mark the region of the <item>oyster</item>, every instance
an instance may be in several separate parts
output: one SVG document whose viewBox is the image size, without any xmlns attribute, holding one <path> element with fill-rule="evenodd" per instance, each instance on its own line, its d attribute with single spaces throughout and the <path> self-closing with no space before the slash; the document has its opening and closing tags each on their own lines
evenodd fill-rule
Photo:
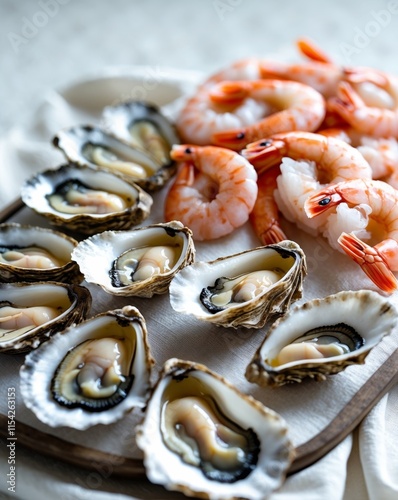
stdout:
<svg viewBox="0 0 398 500">
<path fill-rule="evenodd" d="M 73 252 L 72 257 L 78 264 L 85 277 L 86 281 L 100 285 L 105 291 L 113 295 L 151 297 L 155 294 L 165 293 L 173 276 L 185 266 L 193 262 L 195 254 L 194 244 L 191 231 L 176 220 L 165 224 L 156 224 L 129 231 L 105 231 L 80 242 Z M 96 259 L 92 259 L 95 253 Z"/>
<path fill-rule="evenodd" d="M 22 188 L 21 195 L 25 204 L 40 214 L 46 216 L 51 223 L 86 234 L 92 234 L 109 228 L 120 229 L 128 228 L 141 222 L 148 216 L 153 202 L 152 198 L 138 186 L 108 172 L 95 171 L 87 167 L 78 167 L 72 164 L 66 164 L 55 170 L 48 170 L 38 174 L 26 182 Z"/>
<path fill-rule="evenodd" d="M 173 163 L 168 162 L 165 166 L 165 171 L 169 173 L 163 178 L 164 173 L 162 167 L 157 158 L 149 154 L 141 148 L 132 147 L 124 142 L 109 134 L 97 127 L 89 126 L 76 126 L 69 129 L 60 131 L 53 139 L 53 144 L 63 151 L 66 157 L 71 161 L 81 166 L 87 166 L 93 169 L 99 169 L 118 174 L 122 176 L 130 182 L 136 183 L 146 190 L 154 189 L 161 186 L 175 171 Z"/>
<path fill-rule="evenodd" d="M 161 112 L 159 108 L 155 105 L 140 101 L 128 101 L 117 105 L 109 106 L 104 109 L 103 116 L 106 129 L 123 141 L 153 157 L 159 165 L 159 169 L 156 175 L 156 183 L 160 186 L 174 174 L 175 170 L 175 163 L 171 160 L 170 151 L 173 144 L 178 144 L 180 141 L 174 126 L 169 121 Z"/>
<path fill-rule="evenodd" d="M 375 292 L 364 290 L 358 291 L 345 291 L 320 299 L 315 299 L 298 307 L 274 323 L 246 370 L 246 379 L 262 386 L 279 386 L 289 382 L 301 382 L 306 376 L 318 380 L 325 380 L 327 375 L 338 373 L 353 364 L 364 363 L 369 352 L 383 337 L 391 332 L 397 322 L 397 311 L 388 301 Z"/>
<path fill-rule="evenodd" d="M 12 223 L 0 224 L 0 282 L 11 282 L 22 281 L 26 282 L 37 281 L 53 281 L 73 283 L 82 281 L 83 277 L 77 264 L 71 260 L 71 252 L 77 246 L 77 241 L 59 232 L 39 227 Z"/>
<path fill-rule="evenodd" d="M 144 463 L 149 481 L 160 484 L 171 490 L 180 491 L 187 495 L 214 499 L 249 498 L 253 500 L 265 498 L 273 490 L 279 487 L 293 458 L 294 452 L 287 434 L 287 428 L 281 417 L 251 397 L 243 394 L 223 378 L 202 365 L 171 358 L 165 364 L 148 404 L 144 421 L 137 429 L 136 441 L 144 453 Z"/>
<path fill-rule="evenodd" d="M 53 282 L 46 283 L 24 283 L 0 284 L 0 352 L 6 352 L 21 353 L 37 347 L 55 333 L 62 330 L 72 324 L 78 323 L 85 318 L 91 305 L 91 296 L 87 288 L 77 285 L 70 285 Z"/>
<path fill-rule="evenodd" d="M 21 369 L 21 392 L 26 406 L 32 410 L 41 421 L 53 427 L 67 426 L 82 430 L 97 424 L 109 424 L 119 419 L 134 407 L 144 407 L 150 387 L 150 375 L 153 362 L 147 341 L 147 332 L 144 318 L 134 306 L 125 306 L 124 308 L 106 312 L 98 315 L 53 337 L 50 341 L 28 355 Z"/>
<path fill-rule="evenodd" d="M 192 314 L 201 320 L 208 321 L 224 327 L 238 327 L 261 328 L 271 316 L 283 314 L 289 307 L 291 302 L 300 298 L 302 293 L 302 283 L 306 273 L 306 262 L 304 253 L 295 242 L 286 240 L 278 244 L 260 247 L 218 259 L 211 262 L 199 262 L 187 267 L 174 277 L 170 285 L 170 299 L 173 309 L 184 314 Z"/>
</svg>

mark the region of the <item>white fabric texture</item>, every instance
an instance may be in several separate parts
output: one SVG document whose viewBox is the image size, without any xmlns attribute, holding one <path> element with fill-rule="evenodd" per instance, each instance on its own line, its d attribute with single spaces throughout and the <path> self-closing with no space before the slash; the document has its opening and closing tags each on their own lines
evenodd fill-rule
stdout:
<svg viewBox="0 0 398 500">
<path fill-rule="evenodd" d="M 249 384 L 240 374 L 263 338 L 263 333 L 225 330 L 202 324 L 189 317 L 179 317 L 172 314 L 167 295 L 150 302 L 143 299 L 133 301 L 147 320 L 153 352 L 159 366 L 168 358 L 175 356 L 202 362 L 233 381 L 244 391 L 249 392 L 286 418 L 294 445 L 301 444 L 318 432 L 329 422 L 375 370 L 386 360 L 396 347 L 398 336 L 397 330 L 369 355 L 365 365 L 352 367 L 322 383 L 309 382 L 275 390 L 263 390 Z M 349 436 L 329 454 L 312 466 L 287 478 L 279 491 L 272 494 L 271 500 L 323 499 L 328 500 L 372 500 L 393 500 L 398 496 L 398 453 L 395 444 L 398 439 L 398 388 L 394 387 L 371 412 L 360 425 L 357 445 L 353 447 L 353 435 Z M 10 132 L 1 141 L 1 176 L 0 195 L 8 200 L 7 193 L 35 172 L 59 165 L 64 157 L 49 144 L 52 137 L 60 128 L 80 123 L 99 123 L 102 106 L 115 102 L 125 89 L 142 82 L 142 68 L 128 70 L 105 71 L 103 75 L 74 85 L 60 93 L 50 92 L 28 126 Z M 152 485 L 142 480 L 110 478 L 104 471 L 89 472 L 68 466 L 31 453 L 18 446 L 17 492 L 19 498 L 103 499 L 118 500 L 126 499 L 183 498 L 183 496 Z M 348 289 L 372 288 L 368 281 L 351 261 L 331 250 L 322 238 L 314 239 L 287 224 L 288 229 L 307 254 L 309 272 L 302 301 Z M 123 443 L 123 430 L 134 421 L 132 417 L 110 427 L 106 434 L 100 429 L 91 429 L 83 434 L 63 429 L 47 429 L 25 407 L 18 397 L 17 418 L 37 428 L 70 440 L 116 453 L 137 454 L 135 450 Z M 199 78 L 197 74 L 164 70 L 162 77 L 151 89 L 146 98 L 163 106 L 164 113 L 172 118 L 182 101 L 177 96 L 192 92 Z M 210 244 L 197 244 L 197 260 L 209 260 L 258 244 L 247 224 L 234 234 Z M 21 357 L 1 356 L 1 393 L 6 394 L 6 386 L 18 385 L 18 368 L 23 361 Z M 160 222 L 166 189 L 155 197 L 154 209 L 147 222 Z M 97 298 L 93 311 L 111 305 L 110 298 L 96 290 Z M 25 211 L 12 219 L 41 224 L 44 220 Z M 2 468 L 6 461 L 6 448 L 2 442 L 0 453 Z M 0 491 L 7 494 L 7 483 L 0 481 Z M 7 175 L 4 165 L 12 165 L 13 176 Z M 396 305 L 398 299 L 394 293 L 390 300 Z M 339 269 L 339 273 L 330 274 L 332 268 Z"/>
</svg>

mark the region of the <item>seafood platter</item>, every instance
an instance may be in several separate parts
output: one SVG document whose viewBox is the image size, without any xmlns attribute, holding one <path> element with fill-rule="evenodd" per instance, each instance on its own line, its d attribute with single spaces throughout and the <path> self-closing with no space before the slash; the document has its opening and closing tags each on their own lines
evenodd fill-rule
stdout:
<svg viewBox="0 0 398 500">
<path fill-rule="evenodd" d="M 398 130 L 395 98 L 397 79 L 374 69 L 340 68 L 307 39 L 297 44 L 307 60 L 294 64 L 252 59 L 234 63 L 183 92 L 181 81 L 159 81 L 146 101 L 113 101 L 93 112 L 90 121 L 54 131 L 52 146 L 64 156 L 59 165 L 46 165 L 22 185 L 19 208 L 4 212 L 0 226 L 0 352 L 3 372 L 17 389 L 17 421 L 60 445 L 74 444 L 138 465 L 124 476 L 146 476 L 151 482 L 188 496 L 215 499 L 263 499 L 282 486 L 300 447 L 323 430 L 397 349 L 398 229 Z M 176 95 L 166 103 L 160 96 L 174 85 Z"/>
</svg>

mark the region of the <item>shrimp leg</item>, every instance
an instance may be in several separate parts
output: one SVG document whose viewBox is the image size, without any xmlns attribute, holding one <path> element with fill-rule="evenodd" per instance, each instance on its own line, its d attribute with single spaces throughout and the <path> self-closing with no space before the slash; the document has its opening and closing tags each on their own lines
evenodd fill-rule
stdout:
<svg viewBox="0 0 398 500">
<path fill-rule="evenodd" d="M 252 211 L 249 217 L 250 222 L 256 234 L 263 245 L 275 244 L 287 239 L 279 223 L 278 209 L 274 197 L 274 192 L 277 187 L 277 178 L 280 173 L 280 167 L 276 165 L 265 172 L 259 177 L 257 182 L 258 186 L 258 194 L 256 202 Z"/>
</svg>

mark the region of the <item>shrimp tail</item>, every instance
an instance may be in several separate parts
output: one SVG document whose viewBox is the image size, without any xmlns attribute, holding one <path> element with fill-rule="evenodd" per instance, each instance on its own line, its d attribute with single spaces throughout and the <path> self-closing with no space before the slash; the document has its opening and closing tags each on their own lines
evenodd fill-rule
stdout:
<svg viewBox="0 0 398 500">
<path fill-rule="evenodd" d="M 328 109 L 332 111 L 336 112 L 344 119 L 355 111 L 356 109 L 364 106 L 364 102 L 358 94 L 348 82 L 340 82 L 338 90 L 338 96 L 330 98 L 328 102 Z"/>
<path fill-rule="evenodd" d="M 226 81 L 215 85 L 209 92 L 209 97 L 213 102 L 217 104 L 232 105 L 237 106 L 241 104 L 248 96 L 249 92 L 249 85 L 247 82 L 237 81 L 238 82 L 230 81 Z"/>
<path fill-rule="evenodd" d="M 304 209 L 307 216 L 311 218 L 318 216 L 333 207 L 344 201 L 341 195 L 332 187 L 323 190 L 307 198 L 304 205 Z"/>
<path fill-rule="evenodd" d="M 301 54 L 313 61 L 319 62 L 321 63 L 332 64 L 333 62 L 328 55 L 317 46 L 313 41 L 308 38 L 301 38 L 297 40 L 296 44 Z"/>
<path fill-rule="evenodd" d="M 356 263 L 360 265 L 365 274 L 384 292 L 391 293 L 398 289 L 398 282 L 396 278 L 382 254 L 377 247 L 372 247 L 362 241 L 353 234 L 342 233 L 339 238 L 338 241 L 340 245 L 346 254 L 353 259 Z"/>
<path fill-rule="evenodd" d="M 260 241 L 264 245 L 276 244 L 287 239 L 285 234 L 279 224 L 278 220 L 273 220 L 270 227 L 259 236 Z"/>
</svg>

